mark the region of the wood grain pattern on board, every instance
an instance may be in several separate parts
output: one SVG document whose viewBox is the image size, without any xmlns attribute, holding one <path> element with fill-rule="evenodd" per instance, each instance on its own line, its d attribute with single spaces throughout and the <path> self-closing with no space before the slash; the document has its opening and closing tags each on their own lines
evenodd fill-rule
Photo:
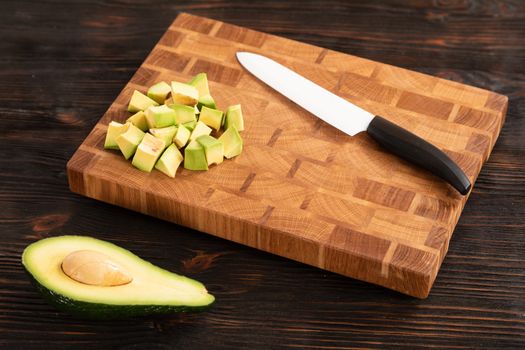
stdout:
<svg viewBox="0 0 525 350">
<path fill-rule="evenodd" d="M 368 110 L 389 119 L 429 141 L 449 154 L 474 182 L 491 151 L 503 124 L 507 106 L 507 98 L 492 92 L 318 47 L 183 13 L 179 15 L 68 163 L 68 175 L 71 190 L 89 197 L 131 209 L 324 269 L 384 286 L 420 298 L 428 295 L 448 247 L 451 236 L 467 199 L 438 178 L 384 151 L 365 134 L 351 138 L 326 124 L 270 89 L 243 69 L 236 61 L 235 52 L 241 50 L 262 53 L 288 66 L 310 79 Z M 132 167 L 119 153 L 102 149 L 106 128 L 110 120 L 124 121 L 129 115 L 125 108 L 134 89 L 145 92 L 149 86 L 158 81 L 187 81 L 198 72 L 207 72 L 211 89 L 220 109 L 239 102 L 243 106 L 246 128 L 242 135 L 245 142 L 244 152 L 234 160 L 228 160 L 206 172 L 195 172 L 179 169 L 175 180 L 158 172 L 144 173 Z"/>
</svg>

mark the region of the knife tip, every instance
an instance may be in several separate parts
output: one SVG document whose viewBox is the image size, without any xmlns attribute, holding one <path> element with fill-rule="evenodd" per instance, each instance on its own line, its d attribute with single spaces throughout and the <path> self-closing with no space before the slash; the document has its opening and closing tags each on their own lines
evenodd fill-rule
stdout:
<svg viewBox="0 0 525 350">
<path fill-rule="evenodd" d="M 251 52 L 243 51 L 237 51 L 236 54 L 237 59 L 242 63 L 242 60 L 249 60 L 250 58 L 255 59 L 256 57 L 260 57 L 260 55 Z"/>
<path fill-rule="evenodd" d="M 243 65 L 243 61 L 247 61 L 248 60 L 251 53 L 243 51 L 237 51 L 236 53 L 236 57 L 238 61 L 241 65 Z"/>
<path fill-rule="evenodd" d="M 236 54 L 237 59 L 241 59 L 244 55 L 245 57 L 247 53 L 248 55 L 248 52 L 242 51 L 237 51 Z"/>
</svg>

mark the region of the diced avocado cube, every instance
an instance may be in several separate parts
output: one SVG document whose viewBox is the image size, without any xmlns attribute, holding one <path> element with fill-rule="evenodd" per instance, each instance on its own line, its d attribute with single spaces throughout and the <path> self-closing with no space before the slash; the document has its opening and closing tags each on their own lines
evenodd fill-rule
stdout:
<svg viewBox="0 0 525 350">
<path fill-rule="evenodd" d="M 156 101 L 157 103 L 162 104 L 164 103 L 168 95 L 170 94 L 171 90 L 171 86 L 167 83 L 163 81 L 162 81 L 150 87 L 147 93 L 147 96 Z"/>
<path fill-rule="evenodd" d="M 205 124 L 218 131 L 220 129 L 222 120 L 223 118 L 223 112 L 219 110 L 209 108 L 205 106 L 203 106 L 201 110 L 201 112 L 199 116 L 199 121 L 204 123 Z"/>
<path fill-rule="evenodd" d="M 161 128 L 173 125 L 175 124 L 175 111 L 164 104 L 159 106 L 152 106 L 148 108 L 145 112 L 147 122 L 149 129 L 154 128 Z"/>
<path fill-rule="evenodd" d="M 196 139 L 198 137 L 202 135 L 208 135 L 211 133 L 212 129 L 207 126 L 207 125 L 200 121 L 198 121 L 194 129 L 191 134 L 190 139 L 190 141 L 192 141 Z"/>
<path fill-rule="evenodd" d="M 165 147 L 168 147 L 173 141 L 173 139 L 177 131 L 177 127 L 175 126 L 168 126 L 170 127 L 160 128 L 154 128 L 149 130 L 150 133 L 154 136 L 164 141 L 165 143 Z"/>
<path fill-rule="evenodd" d="M 198 102 L 197 106 L 200 110 L 204 106 L 205 106 L 209 108 L 216 109 L 216 104 L 214 100 L 211 95 L 202 95 L 204 96 L 200 96 Z"/>
<path fill-rule="evenodd" d="M 160 158 L 155 165 L 155 168 L 170 177 L 175 177 L 176 171 L 180 164 L 184 160 L 182 155 L 175 145 L 176 144 L 171 144 L 163 153 Z"/>
<path fill-rule="evenodd" d="M 236 105 L 230 106 L 227 110 L 224 125 L 225 129 L 227 129 L 232 125 L 236 127 L 237 131 L 239 131 L 239 132 L 244 130 L 244 124 L 242 112 L 240 103 Z"/>
<path fill-rule="evenodd" d="M 158 103 L 147 96 L 136 90 L 135 89 L 132 96 L 128 106 L 128 111 L 133 113 L 146 110 L 148 107 L 153 106 L 158 106 Z"/>
<path fill-rule="evenodd" d="M 239 133 L 234 125 L 231 126 L 217 139 L 222 142 L 224 147 L 224 156 L 229 159 L 238 155 L 242 152 L 243 146 L 243 141 Z"/>
<path fill-rule="evenodd" d="M 168 106 L 175 112 L 175 124 L 177 125 L 182 124 L 196 120 L 195 111 L 194 107 L 180 104 L 172 104 Z"/>
<path fill-rule="evenodd" d="M 134 125 L 140 129 L 145 132 L 149 129 L 147 122 L 145 113 L 143 111 L 139 111 L 127 119 L 127 122 L 131 122 Z"/>
<path fill-rule="evenodd" d="M 188 83 L 193 86 L 198 90 L 199 96 L 208 95 L 210 94 L 209 89 L 207 77 L 207 73 L 199 73 Z"/>
<path fill-rule="evenodd" d="M 207 135 L 201 135 L 196 140 L 200 145 L 204 147 L 207 162 L 208 166 L 212 164 L 219 164 L 223 162 L 224 156 L 224 150 L 222 142 L 211 136 Z"/>
<path fill-rule="evenodd" d="M 186 105 L 193 106 L 197 103 L 199 95 L 198 90 L 194 86 L 178 82 L 171 82 L 171 88 L 172 98 L 174 103 L 182 104 Z"/>
<path fill-rule="evenodd" d="M 165 144 L 163 140 L 155 137 L 147 132 L 142 140 L 137 149 L 132 161 L 132 165 L 143 171 L 147 172 L 151 172 L 158 159 L 164 150 L 165 148 Z"/>
<path fill-rule="evenodd" d="M 112 120 L 108 126 L 104 146 L 105 149 L 114 149 L 118 150 L 119 148 L 117 143 L 116 142 L 116 138 L 122 134 L 122 133 L 126 132 L 131 124 L 129 123 L 123 124 L 113 121 Z"/>
<path fill-rule="evenodd" d="M 173 139 L 173 143 L 179 148 L 180 148 L 184 147 L 187 143 L 191 134 L 191 132 L 183 125 L 179 125 L 179 126 L 175 135 Z"/>
<path fill-rule="evenodd" d="M 116 138 L 116 142 L 118 146 L 125 158 L 125 159 L 129 159 L 135 152 L 138 146 L 141 142 L 145 134 L 142 130 L 133 125 L 130 125 L 127 131 L 122 134 Z"/>
<path fill-rule="evenodd" d="M 181 125 L 184 125 L 188 130 L 193 131 L 196 125 L 197 121 L 196 120 L 194 121 L 188 122 Z"/>
<path fill-rule="evenodd" d="M 208 170 L 208 167 L 204 147 L 200 145 L 197 141 L 193 140 L 185 149 L 184 160 L 184 168 L 190 170 Z"/>
</svg>

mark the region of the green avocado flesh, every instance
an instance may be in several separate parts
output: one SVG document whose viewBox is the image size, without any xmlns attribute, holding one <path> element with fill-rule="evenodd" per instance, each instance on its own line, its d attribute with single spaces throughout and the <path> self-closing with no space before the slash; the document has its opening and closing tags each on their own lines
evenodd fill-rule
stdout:
<svg viewBox="0 0 525 350">
<path fill-rule="evenodd" d="M 200 109 L 205 106 L 212 109 L 217 109 L 216 104 L 214 100 L 210 94 L 206 95 L 200 96 L 198 102 L 197 107 Z"/>
<path fill-rule="evenodd" d="M 223 162 L 224 156 L 224 147 L 222 142 L 211 136 L 207 135 L 202 135 L 195 140 L 204 148 L 208 167 L 210 164 L 219 164 Z"/>
<path fill-rule="evenodd" d="M 227 110 L 225 119 L 224 128 L 227 129 L 231 127 L 231 126 L 235 126 L 238 132 L 245 130 L 244 129 L 244 123 L 242 113 L 241 106 L 242 105 L 238 104 L 237 105 L 231 106 Z"/>
<path fill-rule="evenodd" d="M 192 122 L 187 122 L 182 124 L 184 127 L 190 131 L 193 131 L 197 123 L 197 121 L 190 121 Z"/>
<path fill-rule="evenodd" d="M 176 174 L 176 171 L 180 164 L 183 160 L 183 156 L 177 148 L 175 144 L 171 144 L 164 152 L 160 158 L 157 162 L 155 166 L 156 169 L 162 172 L 168 176 L 174 178 Z"/>
<path fill-rule="evenodd" d="M 206 73 L 203 72 L 198 74 L 188 83 L 193 86 L 197 89 L 199 96 L 208 95 L 210 94 L 207 77 Z"/>
<path fill-rule="evenodd" d="M 43 239 L 28 246 L 23 252 L 22 262 L 37 288 L 52 304 L 63 311 L 88 319 L 111 319 L 192 311 L 198 311 L 206 308 L 214 302 L 214 298 L 200 282 L 165 270 L 144 260 L 127 250 L 108 242 L 89 237 L 77 236 L 60 236 Z M 90 285 L 75 281 L 62 271 L 62 260 L 71 253 L 80 250 L 90 250 L 107 255 L 114 262 L 128 271 L 133 279 L 127 284 L 111 287 Z"/>
<path fill-rule="evenodd" d="M 205 106 L 203 106 L 199 117 L 199 121 L 218 131 L 220 129 L 222 122 L 223 116 L 223 112 L 219 110 L 209 108 Z"/>
<path fill-rule="evenodd" d="M 155 101 L 160 104 L 164 103 L 167 97 L 171 92 L 171 86 L 165 82 L 163 81 L 162 81 L 150 87 L 150 88 L 147 93 L 147 96 Z"/>
<path fill-rule="evenodd" d="M 144 137 L 145 133 L 134 125 L 130 125 L 127 130 L 127 131 L 121 134 L 116 138 L 116 142 L 118 146 L 125 158 L 125 159 L 129 159 L 135 152 L 138 146 Z"/>
<path fill-rule="evenodd" d="M 154 136 L 164 141 L 165 143 L 165 148 L 167 148 L 172 143 L 177 131 L 177 127 L 175 126 L 171 126 L 163 128 L 158 128 L 150 129 L 149 132 Z"/>
<path fill-rule="evenodd" d="M 172 96 L 171 97 L 174 103 L 192 106 L 196 105 L 198 101 L 199 93 L 195 87 L 191 85 L 178 82 L 171 82 L 171 92 Z"/>
<path fill-rule="evenodd" d="M 114 149 L 118 150 L 119 148 L 118 144 L 116 142 L 116 138 L 122 134 L 127 131 L 130 125 L 129 123 L 123 124 L 113 121 L 108 125 L 108 129 L 106 135 L 104 147 L 106 149 Z"/>
<path fill-rule="evenodd" d="M 145 110 L 149 107 L 152 106 L 158 106 L 158 103 L 147 96 L 136 90 L 135 89 L 132 96 L 128 106 L 128 111 L 134 113 Z"/>
<path fill-rule="evenodd" d="M 185 148 L 184 161 L 184 168 L 190 170 L 208 170 L 208 164 L 206 159 L 206 155 L 204 147 L 194 140 Z"/>
<path fill-rule="evenodd" d="M 141 170 L 147 172 L 151 172 L 157 161 L 165 148 L 165 142 L 161 139 L 147 133 L 144 137 L 141 142 L 138 146 L 135 154 L 132 160 L 132 165 Z"/>
<path fill-rule="evenodd" d="M 150 106 L 145 112 L 146 119 L 149 129 L 156 128 L 161 128 L 169 126 L 174 125 L 176 116 L 175 111 L 164 105 L 159 106 Z"/>
<path fill-rule="evenodd" d="M 139 111 L 127 119 L 126 122 L 130 122 L 138 128 L 145 132 L 147 132 L 149 128 L 147 122 L 145 114 L 143 111 Z"/>
<path fill-rule="evenodd" d="M 195 113 L 195 108 L 191 106 L 189 106 L 178 104 L 172 104 L 168 106 L 174 111 L 174 120 L 175 124 L 182 124 L 194 121 L 196 120 Z"/>
<path fill-rule="evenodd" d="M 198 121 L 195 126 L 190 136 L 189 140 L 192 141 L 196 139 L 198 137 L 202 135 L 209 135 L 212 131 L 212 129 L 207 126 L 207 125 L 200 121 Z"/>
<path fill-rule="evenodd" d="M 220 136 L 218 140 L 223 143 L 224 151 L 224 156 L 228 159 L 232 158 L 238 155 L 242 152 L 243 146 L 243 142 L 241 137 L 235 126 L 231 126 Z"/>
<path fill-rule="evenodd" d="M 175 143 L 178 148 L 180 148 L 184 147 L 187 143 L 191 134 L 191 133 L 184 125 L 180 125 L 178 128 L 176 133 L 173 139 L 173 143 Z"/>
<path fill-rule="evenodd" d="M 240 104 L 231 105 L 225 112 L 217 108 L 216 102 L 210 93 L 207 74 L 203 72 L 198 74 L 188 83 L 173 81 L 169 82 L 161 81 L 149 87 L 146 94 L 135 89 L 128 104 L 128 114 L 109 123 L 104 142 L 104 149 L 120 151 L 126 160 L 131 160 L 132 165 L 145 172 L 159 171 L 174 179 L 177 169 L 182 166 L 189 170 L 208 170 L 209 165 L 222 163 L 225 158 L 230 159 L 239 155 L 243 149 L 243 141 L 239 133 L 244 129 L 244 120 Z M 126 123 L 121 122 L 125 119 Z"/>
</svg>

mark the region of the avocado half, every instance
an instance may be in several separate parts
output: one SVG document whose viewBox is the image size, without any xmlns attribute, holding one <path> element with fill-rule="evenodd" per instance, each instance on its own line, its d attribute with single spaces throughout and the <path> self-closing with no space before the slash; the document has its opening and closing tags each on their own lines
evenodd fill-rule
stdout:
<svg viewBox="0 0 525 350">
<path fill-rule="evenodd" d="M 108 242 L 85 236 L 61 236 L 43 239 L 28 246 L 23 252 L 22 262 L 37 288 L 45 298 L 59 309 L 83 318 L 94 319 L 111 319 L 194 311 L 199 311 L 207 308 L 214 302 L 214 298 L 200 282 L 165 270 L 144 260 L 127 250 Z M 71 278 L 62 271 L 62 263 L 65 257 L 78 250 L 89 250 L 102 253 L 129 272 L 133 279 L 127 284 L 115 286 L 100 286 L 84 284 Z"/>
</svg>

